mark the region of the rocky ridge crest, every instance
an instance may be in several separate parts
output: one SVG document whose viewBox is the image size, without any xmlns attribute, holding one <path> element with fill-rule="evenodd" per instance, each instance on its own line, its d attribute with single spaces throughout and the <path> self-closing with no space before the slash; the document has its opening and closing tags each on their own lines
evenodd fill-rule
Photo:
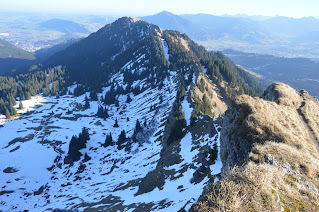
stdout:
<svg viewBox="0 0 319 212">
<path fill-rule="evenodd" d="M 264 93 L 261 97 L 252 97 L 244 95 L 237 98 L 226 112 L 222 124 L 220 153 L 223 166 L 220 182 L 208 185 L 198 204 L 193 206 L 192 211 L 243 211 L 247 210 L 260 211 L 317 211 L 319 206 L 319 138 L 318 134 L 319 118 L 319 107 L 318 100 L 305 91 L 298 92 L 284 83 L 273 83 Z"/>
</svg>

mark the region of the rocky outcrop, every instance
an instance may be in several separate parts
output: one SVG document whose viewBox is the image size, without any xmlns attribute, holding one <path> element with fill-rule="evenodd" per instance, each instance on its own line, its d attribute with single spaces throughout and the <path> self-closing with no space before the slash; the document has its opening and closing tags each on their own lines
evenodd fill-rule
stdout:
<svg viewBox="0 0 319 212">
<path fill-rule="evenodd" d="M 274 82 L 264 93 L 261 97 L 252 97 L 244 95 L 237 98 L 225 114 L 222 125 L 220 154 L 223 165 L 221 180 L 217 183 L 208 186 L 197 204 L 192 207 L 192 211 L 243 211 L 247 210 L 258 211 L 317 211 L 319 207 L 319 194 L 318 190 L 319 184 L 319 104 L 317 99 L 311 96 L 305 91 L 298 92 L 285 84 Z"/>
<path fill-rule="evenodd" d="M 319 138 L 312 136 L 316 129 L 310 128 L 303 118 L 311 108 L 312 110 L 319 111 L 319 105 L 311 104 L 309 96 L 302 95 L 304 93 L 299 93 L 292 88 L 285 84 L 279 83 L 275 83 L 268 88 L 260 98 L 256 97 L 255 98 L 244 95 L 237 98 L 232 107 L 226 112 L 223 122 L 223 128 L 221 134 L 221 157 L 225 169 L 237 165 L 242 165 L 248 162 L 250 153 L 254 154 L 256 150 L 255 146 L 259 144 L 262 145 L 269 142 L 285 144 L 296 147 L 300 149 L 304 148 L 317 155 L 316 147 Z M 314 120 L 308 115 L 310 119 L 308 122 L 319 122 L 319 120 Z M 302 111 L 299 112 L 300 108 L 309 108 Z"/>
</svg>

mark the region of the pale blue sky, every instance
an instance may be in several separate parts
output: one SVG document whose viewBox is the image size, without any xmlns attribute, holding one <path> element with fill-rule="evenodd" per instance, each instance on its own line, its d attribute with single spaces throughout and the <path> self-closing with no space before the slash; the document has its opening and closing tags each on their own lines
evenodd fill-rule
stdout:
<svg viewBox="0 0 319 212">
<path fill-rule="evenodd" d="M 109 14 L 116 15 L 137 16 L 154 14 L 163 10 L 169 11 L 178 14 L 185 14 L 204 13 L 218 15 L 228 14 L 231 15 L 240 14 L 257 15 L 274 16 L 278 15 L 292 17 L 298 17 L 319 16 L 319 0 L 155 0 L 157 1 L 149 0 L 0 0 L 0 6 L 1 10 L 15 11 L 34 12 L 70 13 L 100 14 L 109 15 Z"/>
</svg>

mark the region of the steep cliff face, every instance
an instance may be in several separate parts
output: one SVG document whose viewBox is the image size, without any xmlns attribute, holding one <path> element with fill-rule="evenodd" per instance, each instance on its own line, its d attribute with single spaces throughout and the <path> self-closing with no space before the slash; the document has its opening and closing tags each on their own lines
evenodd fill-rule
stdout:
<svg viewBox="0 0 319 212">
<path fill-rule="evenodd" d="M 243 211 L 247 209 L 261 211 L 291 211 L 315 211 L 319 209 L 319 194 L 318 190 L 319 182 L 319 138 L 318 134 L 319 114 L 319 105 L 318 100 L 312 97 L 305 91 L 297 92 L 286 84 L 276 83 L 268 88 L 260 98 L 243 95 L 237 98 L 225 114 L 223 121 L 221 133 L 221 144 L 220 151 L 223 168 L 221 179 L 218 183 L 209 185 L 200 201 L 201 202 L 192 207 L 193 211 L 223 210 Z"/>
</svg>

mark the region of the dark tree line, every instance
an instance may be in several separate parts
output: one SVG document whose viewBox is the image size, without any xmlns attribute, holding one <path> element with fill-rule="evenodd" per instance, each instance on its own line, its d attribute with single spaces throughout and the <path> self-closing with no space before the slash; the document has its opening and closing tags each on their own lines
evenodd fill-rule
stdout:
<svg viewBox="0 0 319 212">
<path fill-rule="evenodd" d="M 74 165 L 72 164 L 76 161 L 79 161 L 82 155 L 80 151 L 79 150 L 86 148 L 86 144 L 87 142 L 90 138 L 88 131 L 88 130 L 85 126 L 84 128 L 83 126 L 82 131 L 77 137 L 76 135 L 72 136 L 71 140 L 69 144 L 69 150 L 67 155 L 64 160 L 64 163 Z"/>
<path fill-rule="evenodd" d="M 186 122 L 183 111 L 182 110 L 182 106 L 181 102 L 183 101 L 185 94 L 185 90 L 183 87 L 179 93 L 178 91 L 177 97 L 174 103 L 173 108 L 173 122 L 168 139 L 167 140 L 167 144 L 169 145 L 175 141 L 181 139 L 185 134 L 184 128 L 186 128 Z"/>
<path fill-rule="evenodd" d="M 130 141 L 137 142 L 137 137 L 136 139 L 137 134 L 143 130 L 143 128 L 140 123 L 139 120 L 137 120 L 135 125 L 134 132 L 132 138 L 127 137 L 126 134 L 125 130 L 122 130 L 117 140 L 117 142 L 113 141 L 113 138 L 111 133 L 107 134 L 104 143 L 101 145 L 105 147 L 116 145 L 114 144 L 117 144 L 117 148 L 120 150 L 124 148 L 127 141 Z M 116 118 L 116 122 L 117 124 L 117 120 Z"/>
<path fill-rule="evenodd" d="M 97 117 L 102 118 L 105 120 L 105 119 L 109 117 L 109 115 L 108 115 L 106 107 L 103 108 L 102 106 L 98 106 L 98 110 L 96 114 Z"/>
<path fill-rule="evenodd" d="M 14 77 L 0 76 L 0 113 L 5 114 L 11 114 L 7 118 L 11 116 L 16 115 L 16 111 L 13 106 L 16 104 L 16 99 L 19 98 L 19 100 L 27 100 L 32 98 L 30 97 L 41 93 L 45 96 L 51 95 L 56 96 L 66 94 L 67 80 L 66 73 L 65 69 L 61 69 L 59 66 L 55 68 L 46 70 L 47 71 L 40 71 L 32 72 L 24 74 L 20 74 Z"/>
</svg>

